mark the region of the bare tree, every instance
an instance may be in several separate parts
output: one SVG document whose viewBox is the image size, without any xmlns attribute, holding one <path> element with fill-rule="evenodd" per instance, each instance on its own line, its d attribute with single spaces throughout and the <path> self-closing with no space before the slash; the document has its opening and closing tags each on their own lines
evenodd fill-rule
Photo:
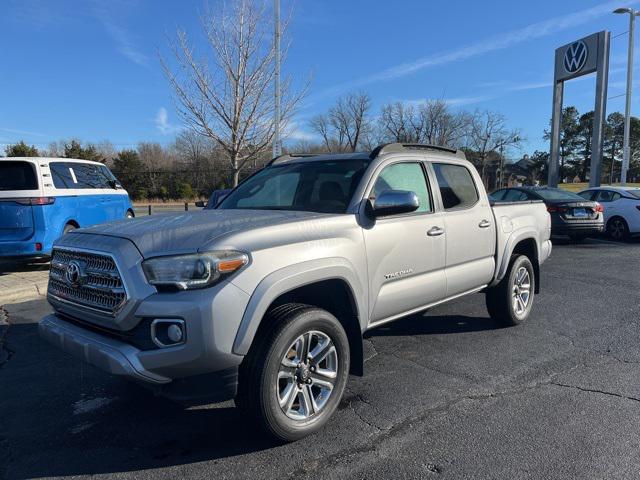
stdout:
<svg viewBox="0 0 640 480">
<path fill-rule="evenodd" d="M 334 105 L 330 108 L 328 113 L 315 116 L 310 122 L 310 128 L 321 137 L 325 146 L 328 151 L 346 151 L 355 152 L 361 145 L 364 138 L 371 127 L 371 120 L 369 116 L 372 101 L 367 93 L 351 93 L 343 97 L 339 98 Z"/>
<path fill-rule="evenodd" d="M 487 173 L 486 169 L 489 154 L 494 154 L 503 149 L 520 145 L 522 138 L 519 130 L 515 129 L 511 130 L 507 128 L 506 119 L 503 114 L 486 110 L 486 111 L 476 111 L 472 119 L 468 137 L 469 145 L 477 154 L 479 163 L 480 171 L 485 185 L 487 181 Z"/>
<path fill-rule="evenodd" d="M 230 11 L 222 3 L 217 13 L 207 12 L 202 18 L 202 25 L 207 41 L 208 54 L 203 57 L 197 56 L 184 30 L 178 30 L 176 41 L 170 45 L 178 67 L 174 70 L 162 56 L 160 60 L 166 76 L 174 91 L 180 116 L 190 129 L 213 140 L 226 152 L 230 163 L 233 186 L 237 185 L 241 169 L 250 162 L 255 160 L 269 148 L 274 136 L 274 99 L 272 86 L 274 77 L 274 48 L 271 40 L 272 22 L 267 18 L 264 0 L 233 0 Z M 282 127 L 286 126 L 296 107 L 306 91 L 305 87 L 294 93 L 290 77 L 281 82 L 282 96 Z"/>
<path fill-rule="evenodd" d="M 397 102 L 384 105 L 381 110 L 379 125 L 385 139 L 389 141 L 405 143 L 423 143 L 436 145 L 459 146 L 462 140 L 466 135 L 470 124 L 470 116 L 465 112 L 452 113 L 447 103 L 441 100 L 429 100 L 418 104 Z"/>
</svg>

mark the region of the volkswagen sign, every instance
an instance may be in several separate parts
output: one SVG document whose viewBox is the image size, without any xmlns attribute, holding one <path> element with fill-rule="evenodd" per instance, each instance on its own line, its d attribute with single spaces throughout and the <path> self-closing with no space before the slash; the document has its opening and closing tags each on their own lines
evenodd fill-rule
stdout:
<svg viewBox="0 0 640 480">
<path fill-rule="evenodd" d="M 565 51 L 563 64 L 566 71 L 572 74 L 579 72 L 585 66 L 588 56 L 588 46 L 581 40 L 570 45 Z"/>
</svg>

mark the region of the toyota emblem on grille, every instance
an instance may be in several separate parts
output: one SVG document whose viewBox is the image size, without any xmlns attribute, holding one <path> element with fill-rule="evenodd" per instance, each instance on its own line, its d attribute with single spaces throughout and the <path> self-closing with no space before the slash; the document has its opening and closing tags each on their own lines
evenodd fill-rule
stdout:
<svg viewBox="0 0 640 480">
<path fill-rule="evenodd" d="M 66 267 L 65 276 L 67 283 L 73 286 L 79 286 L 83 278 L 82 270 L 79 263 L 75 261 L 71 261 Z"/>
</svg>

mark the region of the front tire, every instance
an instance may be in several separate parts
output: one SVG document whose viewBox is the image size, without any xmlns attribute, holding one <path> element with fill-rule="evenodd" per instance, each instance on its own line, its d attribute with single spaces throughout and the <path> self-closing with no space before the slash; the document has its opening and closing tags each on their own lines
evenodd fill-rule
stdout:
<svg viewBox="0 0 640 480">
<path fill-rule="evenodd" d="M 497 285 L 487 290 L 486 295 L 486 305 L 491 318 L 506 326 L 512 326 L 520 324 L 528 318 L 533 304 L 535 287 L 535 279 L 533 266 L 529 258 L 523 255 L 512 255 L 506 277 Z"/>
<path fill-rule="evenodd" d="M 316 432 L 324 426 L 332 415 L 340 402 L 346 385 L 349 368 L 349 347 L 347 335 L 339 321 L 327 311 L 311 306 L 296 304 L 286 304 L 275 309 L 264 319 L 269 327 L 258 344 L 254 345 L 248 355 L 242 368 L 236 404 L 254 418 L 268 434 L 282 441 L 295 441 Z"/>
</svg>

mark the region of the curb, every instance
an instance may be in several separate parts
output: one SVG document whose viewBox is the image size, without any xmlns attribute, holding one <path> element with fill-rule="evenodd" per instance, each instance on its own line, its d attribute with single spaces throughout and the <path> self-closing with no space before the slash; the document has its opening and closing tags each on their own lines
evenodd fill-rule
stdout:
<svg viewBox="0 0 640 480">
<path fill-rule="evenodd" d="M 30 285 L 23 286 L 6 290 L 0 295 L 0 306 L 15 303 L 41 298 L 45 298 L 47 290 L 48 279 L 45 281 L 33 283 Z"/>
</svg>

